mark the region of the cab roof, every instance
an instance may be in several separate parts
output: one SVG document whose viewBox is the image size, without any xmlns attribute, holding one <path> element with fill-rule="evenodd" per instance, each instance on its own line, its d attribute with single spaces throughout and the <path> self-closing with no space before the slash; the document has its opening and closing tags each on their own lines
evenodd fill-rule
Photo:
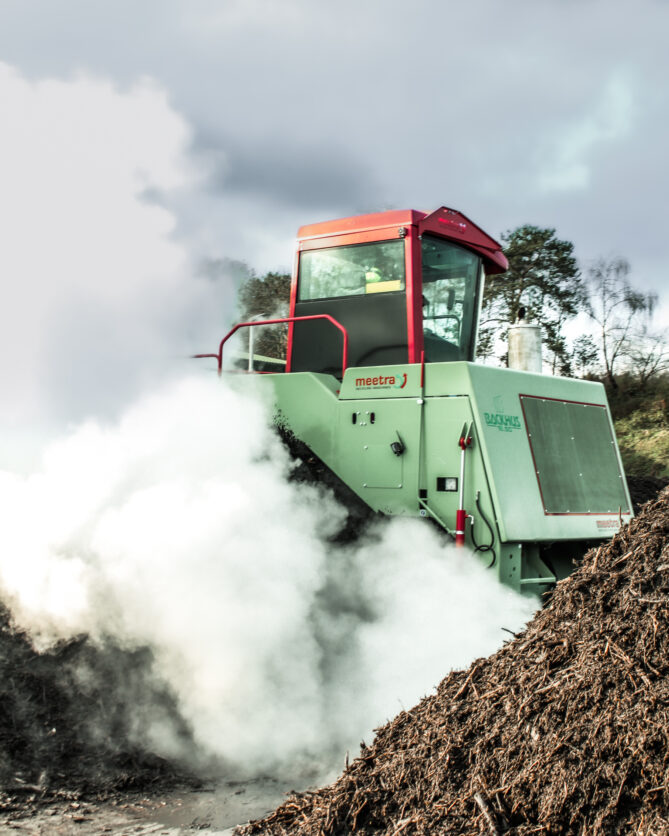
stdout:
<svg viewBox="0 0 669 836">
<path fill-rule="evenodd" d="M 493 274 L 504 273 L 508 268 L 508 262 L 499 243 L 459 211 L 446 207 L 441 207 L 430 214 L 416 210 L 396 210 L 349 217 L 302 226 L 298 231 L 298 240 L 303 241 L 384 229 L 391 227 L 416 227 L 419 235 L 425 233 L 437 235 L 460 244 L 465 247 L 478 253 L 484 260 L 486 273 Z"/>
</svg>

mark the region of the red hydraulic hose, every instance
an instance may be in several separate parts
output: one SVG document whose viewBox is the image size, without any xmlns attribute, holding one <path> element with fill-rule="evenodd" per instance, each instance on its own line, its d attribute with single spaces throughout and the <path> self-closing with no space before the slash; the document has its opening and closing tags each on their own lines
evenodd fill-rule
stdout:
<svg viewBox="0 0 669 836">
<path fill-rule="evenodd" d="M 465 461 L 466 450 L 472 444 L 471 428 L 471 424 L 465 423 L 462 429 L 458 443 L 461 450 L 461 459 L 459 493 L 459 507 L 456 513 L 455 541 L 456 547 L 463 547 L 465 544 L 465 530 L 467 514 L 464 508 Z"/>
</svg>

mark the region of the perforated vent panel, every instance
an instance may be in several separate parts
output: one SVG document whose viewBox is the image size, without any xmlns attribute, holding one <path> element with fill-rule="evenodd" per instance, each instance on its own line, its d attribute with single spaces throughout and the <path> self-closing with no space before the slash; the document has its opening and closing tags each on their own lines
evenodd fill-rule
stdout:
<svg viewBox="0 0 669 836">
<path fill-rule="evenodd" d="M 596 404 L 578 403 L 520 395 L 537 477 L 546 514 L 618 513 L 619 509 L 629 513 L 623 474 L 619 465 L 612 429 L 606 408 Z"/>
</svg>

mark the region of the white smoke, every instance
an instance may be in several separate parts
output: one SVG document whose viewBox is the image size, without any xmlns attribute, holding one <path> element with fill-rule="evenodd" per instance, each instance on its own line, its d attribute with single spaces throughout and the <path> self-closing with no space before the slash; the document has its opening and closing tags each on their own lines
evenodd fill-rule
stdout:
<svg viewBox="0 0 669 836">
<path fill-rule="evenodd" d="M 194 280 L 186 249 L 172 238 L 177 221 L 167 207 L 170 196 L 198 186 L 200 175 L 189 161 L 190 126 L 170 106 L 164 90 L 147 78 L 122 91 L 107 81 L 82 74 L 73 79 L 27 80 L 10 66 L 0 63 L 0 100 L 2 104 L 2 129 L 0 133 L 0 282 L 3 290 L 0 311 L 0 378 L 3 390 L 0 402 L 0 460 L 19 466 L 43 437 L 89 415 L 111 415 L 157 380 L 168 378 L 195 346 L 212 344 L 221 333 L 224 311 L 214 283 Z"/>
<path fill-rule="evenodd" d="M 349 550 L 337 550 L 326 542 L 344 513 L 330 497 L 311 487 L 288 483 L 289 461 L 258 396 L 237 393 L 213 380 L 189 379 L 144 398 L 112 426 L 90 422 L 46 450 L 43 469 L 31 476 L 1 475 L 0 502 L 6 517 L 0 533 L 0 589 L 19 623 L 44 641 L 77 634 L 112 635 L 129 646 L 152 646 L 160 673 L 170 683 L 203 751 L 219 756 L 245 774 L 312 765 L 334 753 L 338 762 L 378 725 L 425 694 L 449 671 L 499 647 L 505 636 L 501 628 L 517 629 L 529 618 L 536 605 L 505 589 L 470 556 L 444 547 L 425 522 L 396 521 L 382 528 L 375 538 Z M 158 749 L 174 745 L 166 740 L 153 740 Z"/>
<path fill-rule="evenodd" d="M 0 253 L 3 304 L 0 308 L 0 510 L 0 598 L 39 645 L 82 633 L 154 649 L 157 672 L 170 684 L 202 750 L 251 775 L 337 762 L 377 725 L 430 691 L 450 669 L 496 649 L 505 638 L 500 628 L 517 629 L 530 617 L 535 605 L 503 588 L 470 557 L 447 550 L 424 522 L 394 521 L 357 547 L 336 550 L 326 541 L 344 515 L 331 497 L 287 481 L 289 458 L 269 426 L 269 412 L 256 393 L 236 393 L 213 378 L 170 381 L 192 350 L 210 350 L 222 330 L 224 311 L 216 287 L 191 276 L 187 250 L 172 238 L 176 220 L 165 207 L 166 196 L 198 183 L 188 157 L 189 129 L 154 82 L 143 81 L 123 91 L 100 79 L 29 81 L 0 64 L 3 129 L 0 135 L 0 222 L 5 233 Z M 180 743 L 163 721 L 142 711 L 135 725 L 159 752 L 174 753 Z"/>
</svg>

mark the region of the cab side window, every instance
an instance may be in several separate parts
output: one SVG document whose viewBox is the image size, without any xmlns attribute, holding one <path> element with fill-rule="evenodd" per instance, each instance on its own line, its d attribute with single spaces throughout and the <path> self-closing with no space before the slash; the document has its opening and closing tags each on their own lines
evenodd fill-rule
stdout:
<svg viewBox="0 0 669 836">
<path fill-rule="evenodd" d="M 477 312 L 480 268 L 480 258 L 473 253 L 445 240 L 425 235 L 422 240 L 423 316 L 425 349 L 427 361 L 436 361 L 462 359 L 466 360 L 473 359 L 474 320 Z"/>
</svg>

